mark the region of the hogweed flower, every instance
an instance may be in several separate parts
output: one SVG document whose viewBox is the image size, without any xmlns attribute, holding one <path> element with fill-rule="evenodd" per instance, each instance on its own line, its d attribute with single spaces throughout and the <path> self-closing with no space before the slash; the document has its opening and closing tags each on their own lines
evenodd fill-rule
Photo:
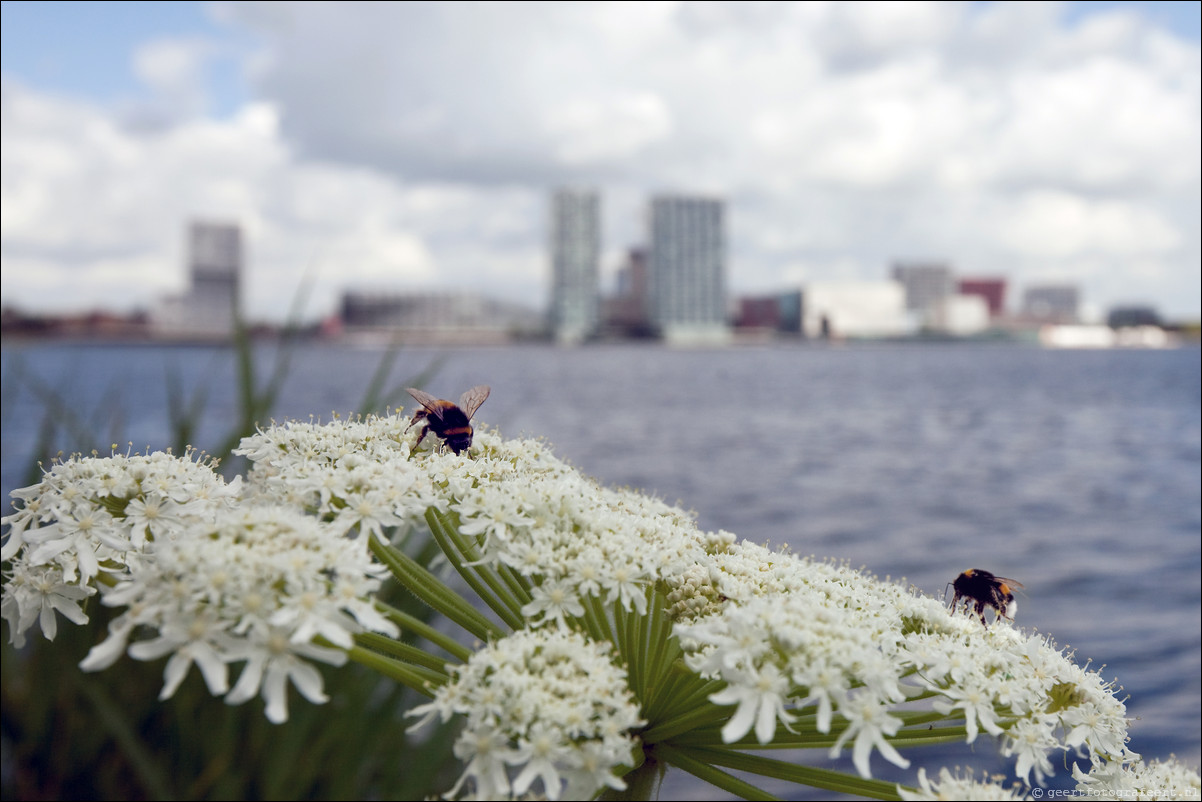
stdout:
<svg viewBox="0 0 1202 802">
<path fill-rule="evenodd" d="M 509 440 L 478 426 L 471 449 L 455 455 L 431 443 L 419 450 L 404 416 L 319 423 L 292 422 L 264 428 L 237 450 L 253 463 L 245 482 L 224 483 L 202 462 L 159 455 L 71 460 L 50 470 L 40 485 L 19 491 L 3 553 L 12 560 L 2 606 L 14 643 L 36 622 L 52 637 L 56 611 L 77 622 L 89 596 L 123 609 L 83 667 L 106 668 L 126 652 L 137 659 L 167 658 L 163 696 L 169 696 L 194 664 L 213 692 L 236 704 L 262 694 L 270 720 L 284 720 L 289 682 L 312 703 L 325 700 L 314 664 L 356 660 L 430 698 L 410 713 L 420 721 L 463 719 L 453 750 L 465 767 L 450 796 L 587 798 L 605 789 L 646 795 L 648 773 L 672 764 L 739 796 L 763 794 L 730 770 L 884 798 L 1012 798 L 1014 790 L 941 771 L 933 783 L 920 767 L 912 789 L 872 778 L 874 759 L 907 769 L 910 746 L 991 737 L 1023 783 L 1042 783 L 1065 758 L 1088 760 L 1090 769 L 1072 768 L 1081 789 L 1128 794 L 1163 782 L 1197 796 L 1199 776 L 1174 763 L 1144 764 L 1127 748 L 1127 714 L 1112 685 L 1049 640 L 1004 623 L 988 628 L 934 600 L 836 563 L 810 560 L 699 529 L 688 513 L 636 492 L 604 488 L 561 462 L 538 440 Z M 451 623 L 432 627 L 381 602 L 376 591 L 388 573 Z M 760 753 L 774 748 L 811 748 L 834 759 L 849 750 L 855 773 L 796 765 Z M 406 551 L 408 533 L 428 529 L 444 560 L 423 565 Z M 243 664 L 231 691 L 227 669 Z"/>
</svg>

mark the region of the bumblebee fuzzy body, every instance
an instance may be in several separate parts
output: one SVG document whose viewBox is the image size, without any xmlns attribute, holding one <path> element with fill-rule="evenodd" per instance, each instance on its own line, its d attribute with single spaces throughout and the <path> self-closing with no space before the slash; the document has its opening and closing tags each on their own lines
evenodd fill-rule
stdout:
<svg viewBox="0 0 1202 802">
<path fill-rule="evenodd" d="M 994 609 L 997 618 L 1013 620 L 1017 606 L 1012 589 L 1023 587 L 1022 583 L 1012 579 L 996 576 L 990 572 L 980 569 L 969 569 L 960 574 L 951 584 L 953 588 L 952 610 L 958 610 L 963 599 L 965 606 L 973 606 L 982 623 L 986 625 L 985 612 L 986 606 Z"/>
<path fill-rule="evenodd" d="M 426 424 L 413 447 L 419 446 L 426 434 L 432 432 L 437 436 L 457 455 L 471 447 L 473 431 L 470 421 L 475 412 L 489 395 L 490 387 L 486 385 L 478 385 L 466 391 L 457 404 L 438 398 L 415 388 L 407 388 L 407 392 L 423 406 L 413 414 L 409 427 L 422 420 Z"/>
</svg>

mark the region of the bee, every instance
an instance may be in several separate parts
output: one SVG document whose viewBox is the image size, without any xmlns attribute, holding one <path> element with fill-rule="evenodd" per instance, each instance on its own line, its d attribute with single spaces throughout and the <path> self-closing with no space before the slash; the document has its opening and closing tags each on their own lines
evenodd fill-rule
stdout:
<svg viewBox="0 0 1202 802">
<path fill-rule="evenodd" d="M 1018 605 L 1014 598 L 1013 588 L 1023 588 L 1022 583 L 1012 579 L 998 576 L 981 569 L 969 569 L 960 574 L 950 585 L 954 590 L 952 604 L 953 611 L 959 609 L 962 598 L 966 607 L 975 605 L 975 612 L 983 624 L 987 625 L 985 617 L 985 607 L 992 607 L 995 611 L 995 618 L 1005 618 L 1012 621 Z"/>
<path fill-rule="evenodd" d="M 457 405 L 449 401 L 437 398 L 417 388 L 406 388 L 408 393 L 423 406 L 414 413 L 407 430 L 420 420 L 426 423 L 414 446 L 415 451 L 428 432 L 433 432 L 457 455 L 471 447 L 473 431 L 470 421 L 475 412 L 490 394 L 490 386 L 478 385 L 464 392 Z"/>
</svg>

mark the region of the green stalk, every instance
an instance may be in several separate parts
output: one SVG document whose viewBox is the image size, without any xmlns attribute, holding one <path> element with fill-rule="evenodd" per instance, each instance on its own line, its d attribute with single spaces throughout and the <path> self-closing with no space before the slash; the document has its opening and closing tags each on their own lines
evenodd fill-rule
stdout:
<svg viewBox="0 0 1202 802">
<path fill-rule="evenodd" d="M 695 758 L 688 750 L 679 750 L 664 744 L 658 744 L 655 749 L 658 758 L 687 772 L 722 790 L 748 800 L 776 800 L 780 798 L 716 768 L 713 763 Z"/>
<path fill-rule="evenodd" d="M 499 564 L 496 568 L 497 573 L 509 587 L 514 596 L 518 600 L 519 608 L 532 601 L 529 581 L 524 577 L 514 571 L 509 565 Z"/>
<path fill-rule="evenodd" d="M 401 661 L 418 665 L 445 674 L 446 661 L 409 644 L 373 632 L 364 632 L 355 635 L 355 640 L 361 645 L 374 651 Z"/>
<path fill-rule="evenodd" d="M 644 742 L 657 744 L 696 729 L 721 721 L 729 715 L 729 709 L 725 707 L 720 708 L 708 703 L 689 709 L 679 715 L 662 722 L 642 732 L 640 736 Z"/>
<path fill-rule="evenodd" d="M 469 604 L 462 597 L 439 580 L 430 572 L 407 555 L 372 536 L 369 540 L 369 546 L 373 553 L 407 589 L 429 606 L 445 615 L 475 637 L 483 641 L 503 636 L 504 632 Z"/>
<path fill-rule="evenodd" d="M 722 688 L 724 684 L 721 680 L 705 680 L 677 664 L 668 681 L 660 688 L 656 689 L 649 702 L 650 720 L 657 721 L 670 720 L 681 712 L 692 710 L 708 703 L 708 697 Z"/>
<path fill-rule="evenodd" d="M 509 580 L 502 577 L 494 565 L 481 563 L 482 554 L 474 539 L 462 535 L 449 515 L 438 515 L 450 542 L 453 544 L 460 559 L 458 564 L 461 568 L 460 573 L 470 571 L 480 578 L 490 589 L 498 601 L 511 611 L 517 623 L 512 625 L 514 629 L 519 629 L 525 623 L 521 611 L 523 604 L 518 598 Z"/>
<path fill-rule="evenodd" d="M 595 639 L 602 642 L 607 642 L 617 645 L 618 643 L 615 632 L 603 603 L 598 597 L 590 595 L 585 598 L 586 611 L 590 615 L 596 626 Z"/>
<path fill-rule="evenodd" d="M 371 650 L 358 646 L 354 646 L 345 651 L 350 659 L 429 697 L 435 696 L 433 690 L 447 682 L 447 676 L 419 666 L 410 666 Z"/>
<path fill-rule="evenodd" d="M 473 652 L 420 619 L 397 608 L 377 600 L 376 607 L 388 618 L 398 625 L 405 632 L 409 632 L 443 649 L 461 662 L 465 662 L 469 659 Z"/>
<path fill-rule="evenodd" d="M 688 755 L 704 763 L 796 783 L 808 786 L 875 799 L 892 800 L 900 799 L 896 784 L 880 780 L 875 780 L 828 769 L 804 766 L 751 754 L 708 748 L 695 747 L 687 750 Z M 671 750 L 673 756 L 683 750 Z"/>
<path fill-rule="evenodd" d="M 433 535 L 456 572 L 461 576 L 484 603 L 497 614 L 511 630 L 521 629 L 525 622 L 520 613 L 520 607 L 515 611 L 513 600 L 502 593 L 499 598 L 492 593 L 497 590 L 494 578 L 486 577 L 483 571 L 469 569 L 464 563 L 463 554 L 455 540 L 455 531 L 436 510 L 432 508 L 427 510 L 425 517 Z"/>
</svg>

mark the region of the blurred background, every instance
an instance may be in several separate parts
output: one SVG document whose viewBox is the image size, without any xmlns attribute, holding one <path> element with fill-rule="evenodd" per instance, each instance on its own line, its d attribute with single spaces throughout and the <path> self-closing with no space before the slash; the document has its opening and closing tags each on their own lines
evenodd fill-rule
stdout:
<svg viewBox="0 0 1202 802">
<path fill-rule="evenodd" d="M 545 313 L 553 296 L 549 255 L 555 220 L 594 233 L 596 292 L 608 297 L 639 292 L 631 255 L 682 229 L 720 226 L 724 297 L 705 299 L 732 318 L 757 316 L 736 302 L 815 287 L 820 297 L 853 283 L 894 281 L 910 267 L 943 267 L 944 294 L 986 298 L 985 313 L 1048 313 L 1072 304 L 1086 322 L 1104 322 L 1114 307 L 1142 307 L 1166 323 L 1197 321 L 1200 307 L 1199 164 L 1199 3 L 1193 2 L 355 4 L 293 3 L 30 3 L 3 2 L 3 304 L 9 313 L 174 313 L 170 304 L 196 287 L 188 266 L 193 221 L 232 224 L 241 231 L 243 312 L 251 322 L 281 323 L 303 276 L 313 284 L 304 320 L 335 319 L 362 294 L 403 298 L 475 294 L 487 319 Z M 980 331 L 981 306 L 958 300 L 922 324 Z M 889 318 L 897 302 L 875 285 L 862 292 L 873 314 Z M 886 318 L 877 329 L 903 333 L 916 323 Z M 969 282 L 1001 279 L 1009 292 Z M 555 204 L 559 186 L 580 190 Z M 650 293 L 671 292 L 652 275 Z"/>
<path fill-rule="evenodd" d="M 494 387 L 476 419 L 509 435 L 546 436 L 560 455 L 606 484 L 635 486 L 695 511 L 700 524 L 905 580 L 935 596 L 963 569 L 981 568 L 1025 582 L 1017 624 L 1051 634 L 1125 688 L 1136 752 L 1199 762 L 1202 707 L 1202 437 L 1198 325 L 1202 303 L 1202 37 L 1198 2 L 942 3 L 5 3 L 2 7 L 2 488 L 5 498 L 58 452 L 195 445 L 220 455 L 258 422 L 406 405 L 409 382 L 450 400 L 475 383 Z M 289 785 L 264 775 L 234 730 L 222 759 L 162 751 L 157 774 L 133 735 L 168 744 L 197 716 L 181 701 L 169 722 L 154 698 L 161 667 L 147 666 L 141 696 L 102 709 L 139 709 L 141 717 L 97 729 L 100 690 L 79 691 L 77 672 L 46 673 L 67 651 L 25 656 L 22 673 L 5 650 L 3 760 L 5 797 L 415 797 L 440 787 L 436 764 L 409 786 L 379 770 L 390 757 L 345 755 L 345 776 Z M 333 762 L 268 729 L 256 735 L 264 749 L 294 743 L 288 764 Z M 63 698 L 34 710 L 22 679 L 52 677 Z M 354 700 L 344 723 L 330 725 L 328 709 L 309 720 L 316 732 L 355 730 Z M 672 798 L 710 798 L 710 790 L 669 778 Z M 993 747 L 938 757 L 979 764 Z M 125 753 L 122 772 L 89 768 Z M 203 720 L 231 728 L 221 707 Z M 76 661 L 99 633 L 76 642 Z"/>
</svg>

